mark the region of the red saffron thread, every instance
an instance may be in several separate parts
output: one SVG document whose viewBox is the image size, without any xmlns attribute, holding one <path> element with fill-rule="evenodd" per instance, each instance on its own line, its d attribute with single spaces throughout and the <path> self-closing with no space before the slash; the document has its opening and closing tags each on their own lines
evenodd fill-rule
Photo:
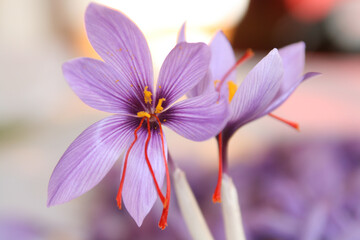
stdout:
<svg viewBox="0 0 360 240">
<path fill-rule="evenodd" d="M 299 124 L 295 122 L 290 121 L 280 117 L 271 113 L 268 114 L 268 115 L 284 123 L 297 130 L 298 131 L 300 131 Z"/>
<path fill-rule="evenodd" d="M 216 88 L 216 91 L 220 92 L 221 87 L 225 81 L 226 79 L 236 68 L 238 66 L 246 60 L 250 58 L 254 55 L 253 51 L 251 49 L 247 49 L 243 56 L 227 71 L 220 81 L 220 82 Z"/>
<path fill-rule="evenodd" d="M 223 160 L 222 157 L 222 132 L 218 135 L 219 149 L 219 168 L 217 185 L 214 192 L 213 197 L 212 199 L 214 203 L 218 203 L 221 202 L 221 191 L 222 171 Z M 220 90 L 223 84 L 227 78 L 236 68 L 237 67 L 246 60 L 250 58 L 254 55 L 253 51 L 251 49 L 247 49 L 243 56 L 229 69 L 221 79 L 219 84 L 217 85 L 216 89 L 219 93 L 219 99 L 220 97 Z"/>
<path fill-rule="evenodd" d="M 218 178 L 217 185 L 214 192 L 213 197 L 212 199 L 214 203 L 220 203 L 221 201 L 221 191 L 222 173 L 222 137 L 222 132 L 220 132 L 218 136 L 219 154 L 219 165 Z"/>
<path fill-rule="evenodd" d="M 159 222 L 159 226 L 163 231 L 167 225 L 167 219 L 168 215 L 169 207 L 171 192 L 170 176 L 168 166 L 167 159 L 166 161 L 165 147 L 163 133 L 161 123 L 159 119 L 156 115 L 151 115 L 155 117 L 159 125 L 160 134 L 161 138 L 162 146 L 162 150 L 165 168 L 166 170 L 167 189 L 166 192 L 166 199 L 164 205 L 163 211 Z"/>
<path fill-rule="evenodd" d="M 126 172 L 127 164 L 128 157 L 131 150 L 133 146 L 137 140 L 138 136 L 137 135 L 138 130 L 140 129 L 144 121 L 145 117 L 143 117 L 140 122 L 140 123 L 136 129 L 135 128 L 134 134 L 135 138 L 131 145 L 130 146 L 126 154 L 126 156 L 124 162 L 124 166 L 123 171 L 119 188 L 116 199 L 118 208 L 121 209 L 122 207 L 121 202 L 122 190 L 124 182 Z"/>
<path fill-rule="evenodd" d="M 165 207 L 166 201 L 166 200 L 162 193 L 160 189 L 157 181 L 153 170 L 149 159 L 147 149 L 148 151 L 148 145 L 151 137 L 151 133 L 150 126 L 149 118 L 147 118 L 147 123 L 148 137 L 145 144 L 145 158 L 149 169 L 154 181 L 155 186 L 161 201 Z"/>
</svg>

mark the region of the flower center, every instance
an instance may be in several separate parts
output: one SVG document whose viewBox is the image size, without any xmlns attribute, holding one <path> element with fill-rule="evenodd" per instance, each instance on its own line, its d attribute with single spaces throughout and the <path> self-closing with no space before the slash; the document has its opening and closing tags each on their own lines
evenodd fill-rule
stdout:
<svg viewBox="0 0 360 240">
<path fill-rule="evenodd" d="M 164 98 L 160 98 L 158 101 L 157 105 L 154 112 L 150 112 L 142 111 L 137 112 L 137 116 L 141 118 L 145 117 L 149 119 L 150 119 L 152 115 L 157 114 L 162 112 L 164 108 L 162 106 L 163 102 L 167 100 Z M 147 103 L 151 104 L 152 102 L 152 93 L 146 89 L 148 89 L 148 86 L 146 86 L 144 90 L 144 100 L 147 105 Z"/>
<path fill-rule="evenodd" d="M 167 219 L 169 208 L 171 187 L 170 182 L 170 177 L 167 162 L 165 150 L 165 146 L 162 128 L 160 120 L 157 115 L 163 111 L 162 103 L 165 101 L 165 98 L 160 98 L 154 112 L 139 111 L 137 114 L 138 117 L 142 118 L 138 126 L 134 132 L 134 140 L 127 151 L 125 158 L 124 163 L 123 171 L 121 180 L 120 185 L 116 199 L 119 209 L 121 209 L 121 200 L 122 190 L 124 182 L 126 170 L 127 162 L 130 152 L 133 146 L 138 138 L 137 133 L 142 126 L 146 118 L 147 124 L 147 130 L 148 134 L 147 138 L 145 142 L 145 159 L 152 177 L 157 193 L 160 199 L 163 204 L 163 211 L 159 223 L 159 228 L 164 229 L 167 225 Z M 159 127 L 159 132 L 161 139 L 162 149 L 162 153 L 166 172 L 167 188 L 165 198 L 162 193 L 158 183 L 149 158 L 148 153 L 148 149 L 149 143 L 151 139 L 152 131 L 150 126 L 150 122 L 156 122 Z M 144 100 L 147 105 L 147 103 L 151 104 L 152 100 L 151 98 L 152 94 L 148 89 L 147 85 L 144 90 Z M 157 148 L 152 150 L 157 151 Z"/>
</svg>

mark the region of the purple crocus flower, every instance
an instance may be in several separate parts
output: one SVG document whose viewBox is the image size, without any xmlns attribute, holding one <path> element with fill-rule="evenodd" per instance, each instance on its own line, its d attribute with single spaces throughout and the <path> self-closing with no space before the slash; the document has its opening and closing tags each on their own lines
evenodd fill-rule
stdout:
<svg viewBox="0 0 360 240">
<path fill-rule="evenodd" d="M 153 86 L 153 71 L 150 53 L 144 36 L 135 24 L 123 14 L 107 7 L 93 3 L 88 6 L 85 15 L 86 30 L 91 44 L 104 61 L 87 58 L 80 58 L 66 62 L 63 66 L 63 73 L 72 89 L 85 103 L 94 108 L 115 114 L 100 121 L 87 128 L 68 148 L 55 168 L 50 180 L 48 190 L 48 206 L 64 203 L 83 194 L 99 183 L 108 172 L 120 155 L 125 149 L 121 182 L 116 200 L 120 209 L 122 197 L 128 211 L 139 226 L 152 207 L 158 194 L 164 206 L 159 225 L 162 229 L 166 227 L 170 196 L 170 180 L 167 162 L 167 145 L 162 129 L 162 123 L 179 134 L 191 140 L 201 141 L 216 135 L 224 127 L 228 110 L 226 101 L 218 101 L 217 94 L 205 95 L 174 103 L 183 95 L 197 84 L 207 72 L 210 60 L 210 51 L 207 45 L 202 43 L 181 43 L 175 46 L 166 58 L 160 71 L 156 87 Z M 167 188 L 165 197 L 160 191 L 166 172 Z"/>
<path fill-rule="evenodd" d="M 242 126 L 267 114 L 290 125 L 298 129 L 298 125 L 294 123 L 274 115 L 270 113 L 281 105 L 291 94 L 297 87 L 300 83 L 309 78 L 318 74 L 311 72 L 303 75 L 303 71 L 305 62 L 305 42 L 300 42 L 289 45 L 278 50 L 276 48 L 269 52 L 247 75 L 239 87 L 232 80 L 236 80 L 236 72 L 234 71 L 238 65 L 248 58 L 252 56 L 252 52 L 248 50 L 243 57 L 236 61 L 235 55 L 230 43 L 221 30 L 215 36 L 209 45 L 212 53 L 209 71 L 205 78 L 189 92 L 189 96 L 198 96 L 205 93 L 214 92 L 219 92 L 221 98 L 229 99 L 230 116 L 226 126 L 217 137 L 219 148 L 219 172 L 218 183 L 213 198 L 213 202 L 221 202 L 220 192 L 222 173 L 222 164 L 226 168 L 227 156 L 226 156 L 228 143 L 232 135 Z M 185 23 L 179 32 L 178 42 L 185 42 Z"/>
</svg>

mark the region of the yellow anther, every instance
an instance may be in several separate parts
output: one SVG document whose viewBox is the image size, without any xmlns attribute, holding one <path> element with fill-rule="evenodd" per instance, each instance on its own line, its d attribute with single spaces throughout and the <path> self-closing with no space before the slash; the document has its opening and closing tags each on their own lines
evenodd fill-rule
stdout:
<svg viewBox="0 0 360 240">
<path fill-rule="evenodd" d="M 150 114 L 144 111 L 139 111 L 141 112 L 137 112 L 137 116 L 140 117 L 145 117 L 150 118 L 151 117 Z"/>
<path fill-rule="evenodd" d="M 238 86 L 232 81 L 228 81 L 229 98 L 229 101 L 230 103 L 235 94 L 237 90 Z"/>
<path fill-rule="evenodd" d="M 216 89 L 216 85 L 221 81 L 219 80 L 215 80 L 214 82 L 214 86 Z"/>
<path fill-rule="evenodd" d="M 156 107 L 155 112 L 156 113 L 160 113 L 163 109 L 162 105 L 163 101 L 167 100 L 164 98 L 160 98 Z"/>
<path fill-rule="evenodd" d="M 144 99 L 145 103 L 149 103 L 151 104 L 152 102 L 152 98 L 151 100 L 152 93 L 146 89 L 148 89 L 148 86 L 145 86 L 144 93 Z"/>
</svg>

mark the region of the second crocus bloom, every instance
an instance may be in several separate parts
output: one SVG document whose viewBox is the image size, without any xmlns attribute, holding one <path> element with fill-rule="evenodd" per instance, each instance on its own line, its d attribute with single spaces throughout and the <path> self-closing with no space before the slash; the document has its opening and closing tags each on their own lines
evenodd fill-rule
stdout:
<svg viewBox="0 0 360 240">
<path fill-rule="evenodd" d="M 219 175 L 218 184 L 213 197 L 214 202 L 221 201 L 220 193 L 222 166 L 227 164 L 227 149 L 228 143 L 232 135 L 240 128 L 246 124 L 263 116 L 269 114 L 283 103 L 303 81 L 318 74 L 312 72 L 303 74 L 305 62 L 305 44 L 302 42 L 292 44 L 280 49 L 274 49 L 267 54 L 248 74 L 239 86 L 234 83 L 236 80 L 236 66 L 243 60 L 252 55 L 251 52 L 247 52 L 242 59 L 236 61 L 235 55 L 230 43 L 223 33 L 220 30 L 215 36 L 209 45 L 211 49 L 212 56 L 207 76 L 196 86 L 188 94 L 193 97 L 212 92 L 218 92 L 220 99 L 229 99 L 230 117 L 225 127 L 217 137 L 219 145 L 220 156 L 219 163 Z M 179 34 L 178 42 L 185 42 L 185 25 L 183 25 Z M 274 115 L 272 116 L 296 128 L 298 127 L 296 124 L 289 122 Z"/>
</svg>

